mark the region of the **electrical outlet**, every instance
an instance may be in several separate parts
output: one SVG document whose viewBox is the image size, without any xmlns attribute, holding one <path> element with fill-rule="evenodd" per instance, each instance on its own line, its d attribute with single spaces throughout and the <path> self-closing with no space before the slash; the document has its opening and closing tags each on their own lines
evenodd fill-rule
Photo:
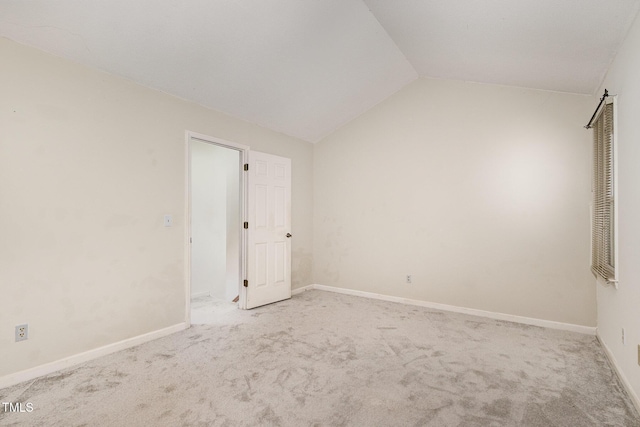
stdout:
<svg viewBox="0 0 640 427">
<path fill-rule="evenodd" d="M 412 277 L 411 275 L 407 275 L 406 278 L 406 282 L 407 284 L 411 284 L 412 282 Z"/>
<path fill-rule="evenodd" d="M 15 342 L 23 341 L 28 339 L 28 324 L 23 324 L 21 325 L 17 325 L 15 328 Z"/>
<path fill-rule="evenodd" d="M 622 332 L 621 337 L 623 346 L 624 345 L 626 345 L 626 339 L 625 332 L 625 328 L 622 328 Z"/>
</svg>

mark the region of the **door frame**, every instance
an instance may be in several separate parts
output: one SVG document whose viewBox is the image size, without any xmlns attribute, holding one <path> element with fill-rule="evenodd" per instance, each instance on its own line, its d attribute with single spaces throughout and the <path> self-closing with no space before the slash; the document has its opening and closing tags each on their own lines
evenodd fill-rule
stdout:
<svg viewBox="0 0 640 427">
<path fill-rule="evenodd" d="M 250 147 L 241 144 L 187 130 L 185 134 L 185 155 L 186 159 L 185 168 L 186 172 L 185 201 L 185 279 L 185 321 L 187 325 L 191 325 L 191 231 L 191 205 L 192 201 L 191 192 L 191 140 L 198 140 L 225 148 L 232 149 L 239 152 L 240 156 L 239 170 L 240 174 L 240 221 L 241 227 L 238 231 L 241 237 L 239 254 L 240 260 L 240 271 L 238 287 L 238 293 L 239 297 L 238 306 L 242 309 L 246 308 L 246 289 L 241 284 L 247 276 L 247 236 L 242 227 L 247 217 L 247 178 L 243 167 L 248 161 Z"/>
</svg>

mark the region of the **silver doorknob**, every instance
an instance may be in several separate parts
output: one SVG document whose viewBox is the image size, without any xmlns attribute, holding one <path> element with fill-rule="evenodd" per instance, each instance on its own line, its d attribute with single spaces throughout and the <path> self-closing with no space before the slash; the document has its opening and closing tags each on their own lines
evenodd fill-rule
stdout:
<svg viewBox="0 0 640 427">
<path fill-rule="evenodd" d="M 293 236 L 289 233 L 287 233 L 286 236 L 288 238 L 292 237 Z"/>
</svg>

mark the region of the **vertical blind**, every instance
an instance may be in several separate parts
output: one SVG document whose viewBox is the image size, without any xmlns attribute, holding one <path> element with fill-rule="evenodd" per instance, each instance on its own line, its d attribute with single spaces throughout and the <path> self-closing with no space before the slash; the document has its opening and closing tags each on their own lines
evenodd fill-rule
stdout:
<svg viewBox="0 0 640 427">
<path fill-rule="evenodd" d="M 615 220 L 614 180 L 613 125 L 614 113 L 613 109 L 614 103 L 605 103 L 603 109 L 593 125 L 593 185 L 592 242 L 592 270 L 593 274 L 600 277 L 608 282 L 615 282 L 615 232 L 614 228 Z"/>
</svg>

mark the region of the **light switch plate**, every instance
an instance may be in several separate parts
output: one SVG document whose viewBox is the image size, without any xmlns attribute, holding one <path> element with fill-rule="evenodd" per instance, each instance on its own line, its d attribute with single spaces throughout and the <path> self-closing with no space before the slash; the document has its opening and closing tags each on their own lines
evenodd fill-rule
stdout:
<svg viewBox="0 0 640 427">
<path fill-rule="evenodd" d="M 171 227 L 172 225 L 172 216 L 170 215 L 164 215 L 164 226 L 167 227 Z"/>
</svg>

